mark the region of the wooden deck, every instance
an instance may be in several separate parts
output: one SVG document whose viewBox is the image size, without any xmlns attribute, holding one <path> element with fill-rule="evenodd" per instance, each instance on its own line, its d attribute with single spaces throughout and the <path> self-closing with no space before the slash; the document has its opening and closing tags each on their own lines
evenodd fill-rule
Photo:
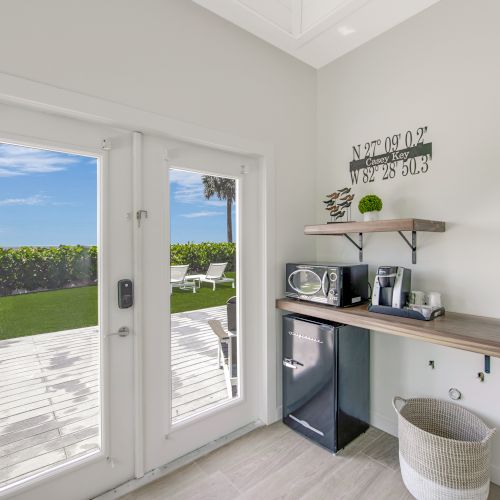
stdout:
<svg viewBox="0 0 500 500">
<path fill-rule="evenodd" d="M 0 341 L 0 488 L 65 461 L 99 449 L 100 443 L 99 372 L 99 332 L 97 327 L 92 327 Z M 218 340 L 207 324 L 207 319 L 218 319 L 226 325 L 226 309 L 224 306 L 172 315 L 172 385 L 173 389 L 172 412 L 174 423 L 231 398 L 223 371 L 218 367 L 217 350 Z"/>
<path fill-rule="evenodd" d="M 223 370 L 219 368 L 217 355 L 218 351 L 218 341 L 216 336 L 210 328 L 207 321 L 213 319 L 219 320 L 227 328 L 226 307 L 221 306 L 171 315 L 171 321 L 172 335 L 171 343 L 172 355 L 172 422 L 176 423 L 197 413 L 206 410 L 231 398 L 231 386 L 227 383 Z"/>
<path fill-rule="evenodd" d="M 98 376 L 99 348 L 98 327 L 93 327 L 5 340 L 0 342 L 0 488 L 31 474 L 45 470 L 56 464 L 100 448 L 99 426 L 99 389 Z"/>
</svg>

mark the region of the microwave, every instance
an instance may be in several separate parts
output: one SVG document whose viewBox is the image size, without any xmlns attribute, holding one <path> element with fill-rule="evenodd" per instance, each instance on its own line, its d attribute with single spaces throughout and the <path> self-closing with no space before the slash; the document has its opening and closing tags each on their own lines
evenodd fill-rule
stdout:
<svg viewBox="0 0 500 500">
<path fill-rule="evenodd" d="M 368 285 L 368 264 L 347 265 L 343 264 L 301 263 L 287 263 L 286 268 L 286 297 L 326 304 L 338 307 L 346 307 L 358 305 L 369 301 Z"/>
</svg>

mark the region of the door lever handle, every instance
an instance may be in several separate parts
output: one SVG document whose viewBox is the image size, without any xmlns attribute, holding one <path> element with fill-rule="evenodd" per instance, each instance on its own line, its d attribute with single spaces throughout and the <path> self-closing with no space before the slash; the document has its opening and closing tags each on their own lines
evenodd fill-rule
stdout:
<svg viewBox="0 0 500 500">
<path fill-rule="evenodd" d="M 129 327 L 125 326 L 123 326 L 119 328 L 117 332 L 110 333 L 106 335 L 106 337 L 115 336 L 123 337 L 127 337 L 130 333 L 130 331 Z"/>
<path fill-rule="evenodd" d="M 284 358 L 283 361 L 283 366 L 294 369 L 296 369 L 300 366 L 304 366 L 299 362 L 295 360 L 288 358 Z"/>
</svg>

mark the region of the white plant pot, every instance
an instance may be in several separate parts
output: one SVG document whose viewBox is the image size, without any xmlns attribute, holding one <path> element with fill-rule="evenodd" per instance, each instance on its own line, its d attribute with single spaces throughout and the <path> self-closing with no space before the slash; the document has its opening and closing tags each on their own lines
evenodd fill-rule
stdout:
<svg viewBox="0 0 500 500">
<path fill-rule="evenodd" d="M 366 212 L 363 214 L 364 220 L 364 221 L 368 222 L 369 221 L 374 221 L 379 220 L 379 211 L 369 211 L 371 212 Z"/>
</svg>

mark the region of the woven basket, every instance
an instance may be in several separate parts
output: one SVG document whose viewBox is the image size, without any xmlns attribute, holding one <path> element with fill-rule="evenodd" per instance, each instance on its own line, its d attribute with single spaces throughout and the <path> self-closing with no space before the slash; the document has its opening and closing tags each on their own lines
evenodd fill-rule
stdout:
<svg viewBox="0 0 500 500">
<path fill-rule="evenodd" d="M 393 406 L 398 415 L 399 437 L 399 455 L 402 478 L 409 492 L 419 500 L 478 500 L 487 499 L 490 485 L 490 441 L 496 429 L 491 429 L 478 417 L 460 406 L 449 402 L 428 398 L 404 399 L 396 396 L 393 401 Z M 399 409 L 397 403 L 404 403 Z"/>
</svg>

